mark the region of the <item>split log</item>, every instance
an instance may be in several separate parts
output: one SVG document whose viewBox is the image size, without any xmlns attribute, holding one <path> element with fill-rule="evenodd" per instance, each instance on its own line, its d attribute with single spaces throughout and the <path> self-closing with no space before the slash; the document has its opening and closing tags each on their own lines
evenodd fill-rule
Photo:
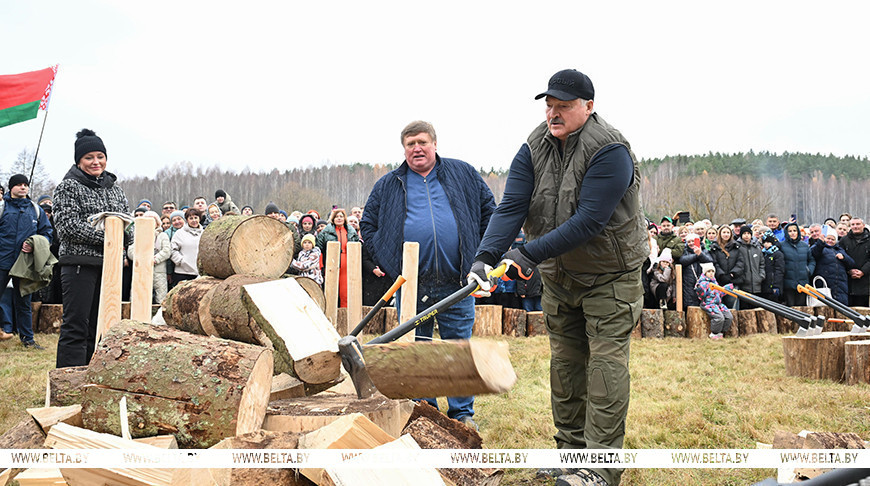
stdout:
<svg viewBox="0 0 870 486">
<path fill-rule="evenodd" d="M 147 437 L 132 439 L 136 442 L 149 445 L 163 449 L 178 449 L 179 447 L 174 435 L 158 435 L 160 436 Z"/>
<path fill-rule="evenodd" d="M 477 336 L 498 336 L 502 334 L 502 306 L 498 305 L 475 305 L 475 317 L 473 327 L 472 335 Z"/>
<path fill-rule="evenodd" d="M 81 405 L 76 404 L 62 407 L 51 407 L 29 408 L 26 410 L 42 429 L 46 433 L 56 424 L 61 422 L 78 427 L 83 427 L 81 409 Z"/>
<path fill-rule="evenodd" d="M 86 427 L 97 432 L 120 434 L 119 401 L 126 396 L 132 437 L 142 437 L 174 433 L 180 446 L 187 448 L 207 448 L 225 437 L 238 435 L 259 429 L 264 417 L 271 386 L 273 353 L 265 348 L 227 340 L 198 336 L 165 326 L 159 326 L 123 320 L 104 337 L 88 367 L 82 402 L 83 421 Z"/>
<path fill-rule="evenodd" d="M 40 449 L 44 447 L 46 435 L 35 419 L 29 415 L 27 417 L 0 436 L 0 449 Z M 12 479 L 26 469 L 24 468 L 3 469 L 2 473 Z"/>
<path fill-rule="evenodd" d="M 383 309 L 378 310 L 361 332 L 361 334 L 384 334 L 385 310 Z M 372 308 L 371 306 L 363 306 L 363 312 L 364 316 L 370 312 Z"/>
<path fill-rule="evenodd" d="M 69 367 L 53 369 L 48 372 L 49 406 L 64 406 L 81 404 L 82 388 L 86 381 L 86 374 L 87 366 L 78 366 L 74 367 Z"/>
<path fill-rule="evenodd" d="M 360 413 L 353 413 L 341 417 L 320 429 L 305 434 L 299 437 L 298 449 L 371 449 L 395 440 L 395 437 L 388 434 L 370 420 Z M 301 468 L 300 473 L 317 484 L 328 484 L 328 478 L 324 478 L 325 471 L 321 468 Z"/>
<path fill-rule="evenodd" d="M 758 333 L 758 327 L 755 309 L 750 309 L 748 310 L 742 310 L 732 311 L 732 314 L 737 314 L 738 320 L 739 336 L 746 336 L 753 335 Z"/>
<path fill-rule="evenodd" d="M 772 444 L 773 449 L 865 449 L 864 442 L 859 435 L 852 433 L 822 432 L 810 432 L 800 435 L 784 431 L 777 431 Z"/>
<path fill-rule="evenodd" d="M 663 310 L 664 324 L 664 333 L 665 337 L 686 337 L 686 329 L 685 314 L 679 310 Z"/>
<path fill-rule="evenodd" d="M 236 468 L 232 469 L 176 469 L 173 479 L 175 484 L 186 485 L 213 484 L 217 486 L 261 486 L 274 485 L 303 486 L 313 484 L 300 475 L 296 469 L 290 468 Z M 294 433 L 260 430 L 250 433 L 224 439 L 211 449 L 254 449 L 258 450 L 275 449 L 297 449 L 299 434 Z"/>
<path fill-rule="evenodd" d="M 301 397 L 305 396 L 305 388 L 304 383 L 296 378 L 285 373 L 280 373 L 272 378 L 272 383 L 270 396 L 269 400 L 270 402 L 283 399 Z"/>
<path fill-rule="evenodd" d="M 283 432 L 306 433 L 330 424 L 338 418 L 349 413 L 360 413 L 376 424 L 388 434 L 398 436 L 407 423 L 414 408 L 414 402 L 407 400 L 392 400 L 377 394 L 367 399 L 357 399 L 355 394 L 337 395 L 321 394 L 319 395 L 288 399 L 271 402 L 268 406 L 262 428 L 266 430 Z"/>
<path fill-rule="evenodd" d="M 201 237 L 197 264 L 200 275 L 208 275 L 223 279 L 236 274 L 256 275 L 270 279 L 279 278 L 288 268 L 292 260 L 294 246 L 293 233 L 287 226 L 276 220 L 264 215 L 247 217 L 239 216 L 223 217 L 209 224 L 203 232 Z"/>
<path fill-rule="evenodd" d="M 62 304 L 42 304 L 39 311 L 39 317 L 37 325 L 34 329 L 41 333 L 58 333 L 63 320 L 63 308 Z"/>
<path fill-rule="evenodd" d="M 664 317 L 661 309 L 642 309 L 641 318 L 641 333 L 643 338 L 664 338 Z"/>
<path fill-rule="evenodd" d="M 255 321 L 271 341 L 275 349 L 275 371 L 288 373 L 307 383 L 319 384 L 328 382 L 339 377 L 341 368 L 341 361 L 337 344 L 340 336 L 321 310 L 294 279 L 283 279 L 266 282 L 246 285 L 242 288 L 243 303 Z"/>
<path fill-rule="evenodd" d="M 398 319 L 400 324 L 408 321 L 418 314 L 417 303 L 420 297 L 418 293 L 419 289 L 419 255 L 420 243 L 412 241 L 407 241 L 403 243 L 402 264 L 402 275 L 406 280 L 399 292 L 401 298 Z M 409 332 L 396 338 L 395 342 L 413 342 L 415 339 L 415 332 Z"/>
<path fill-rule="evenodd" d="M 397 327 L 400 323 L 398 320 L 398 310 L 396 307 L 386 306 L 382 308 L 384 315 L 384 327 L 383 334 Z"/>
<path fill-rule="evenodd" d="M 324 284 L 325 306 L 324 313 L 333 325 L 337 325 L 337 309 L 339 308 L 340 292 L 340 260 L 341 246 L 338 241 L 329 241 L 326 245 L 326 253 L 323 257 L 323 270 Z"/>
<path fill-rule="evenodd" d="M 202 335 L 218 336 L 217 331 L 212 324 L 208 310 L 213 294 L 214 289 L 223 281 L 219 279 L 205 276 L 190 280 L 181 282 L 169 292 L 163 302 L 163 317 L 168 325 L 187 332 Z"/>
<path fill-rule="evenodd" d="M 870 338 L 868 333 L 856 335 L 844 332 L 826 332 L 819 335 L 807 337 L 799 337 L 789 336 L 783 337 L 783 346 L 786 375 L 814 379 L 824 379 L 838 382 L 844 380 L 845 366 L 845 343 L 851 341 L 862 341 Z"/>
<path fill-rule="evenodd" d="M 295 276 L 293 277 L 296 281 L 314 301 L 320 309 L 325 311 L 325 298 L 323 290 L 319 284 L 314 280 L 308 277 L 300 276 Z"/>
<path fill-rule="evenodd" d="M 265 346 L 271 341 L 264 336 L 267 336 L 256 322 L 243 301 L 242 287 L 246 285 L 260 283 L 268 280 L 262 276 L 235 274 L 216 285 L 206 311 L 204 313 L 201 306 L 200 316 L 206 313 L 210 316 L 211 322 L 219 337 L 236 341 Z M 276 301 L 275 305 L 284 305 L 288 302 Z"/>
<path fill-rule="evenodd" d="M 503 308 L 502 321 L 502 334 L 508 336 L 514 337 L 526 335 L 526 311 L 522 309 L 518 309 L 506 307 Z"/>
<path fill-rule="evenodd" d="M 462 449 L 464 444 L 448 431 L 427 417 L 420 417 L 408 424 L 402 433 L 411 435 L 422 449 Z M 479 485 L 490 486 L 495 486 L 499 484 L 504 473 L 502 469 L 484 468 L 445 468 L 438 470 L 441 474 L 458 486 L 475 486 Z"/>
<path fill-rule="evenodd" d="M 711 332 L 709 315 L 700 307 L 696 306 L 689 306 L 686 310 L 686 333 L 687 337 L 696 339 L 703 338 L 707 338 Z"/>
<path fill-rule="evenodd" d="M 144 486 L 163 485 L 170 485 L 172 478 L 172 469 L 136 468 L 106 468 L 102 469 L 88 468 L 65 468 L 60 470 L 69 485 L 140 485 Z M 48 448 L 61 449 L 122 449 L 134 451 L 161 450 L 156 447 L 108 434 L 100 433 L 66 424 L 60 423 L 51 428 L 44 445 Z M 112 328 L 122 325 L 123 322 Z"/>
<path fill-rule="evenodd" d="M 455 439 L 459 442 L 461 449 L 481 449 L 483 441 L 478 431 L 457 420 L 449 418 L 427 402 L 423 401 L 414 402 L 414 409 L 408 421 L 409 424 L 421 418 L 425 418 L 445 430 Z M 408 433 L 407 430 L 403 430 L 402 434 Z"/>
<path fill-rule="evenodd" d="M 776 316 L 771 312 L 764 309 L 756 309 L 756 317 L 757 329 L 759 333 L 764 333 L 777 334 L 777 327 Z"/>
<path fill-rule="evenodd" d="M 531 312 L 527 312 L 527 336 L 531 337 L 536 336 L 544 336 L 548 335 L 545 319 L 542 311 L 533 311 Z"/>
<path fill-rule="evenodd" d="M 844 362 L 845 382 L 850 385 L 861 383 L 870 383 L 870 341 L 862 341 L 854 342 L 845 342 L 844 351 L 845 355 Z"/>
<path fill-rule="evenodd" d="M 64 479 L 60 469 L 56 468 L 30 468 L 21 472 L 15 479 L 17 482 L 18 486 L 64 486 L 69 484 Z M 6 484 L 6 480 L 0 475 L 0 484 Z"/>
<path fill-rule="evenodd" d="M 364 354 L 367 370 L 372 381 L 380 392 L 389 398 L 412 398 L 446 396 L 465 396 L 505 392 L 511 388 L 517 379 L 509 359 L 507 342 L 447 340 L 440 341 L 405 343 L 390 343 L 364 346 Z"/>
<path fill-rule="evenodd" d="M 363 452 L 362 454 L 347 461 L 349 463 L 359 463 L 361 468 L 326 468 L 324 475 L 325 484 L 339 486 L 362 485 L 387 485 L 410 484 L 422 486 L 442 486 L 446 484 L 444 478 L 433 468 L 398 468 L 394 469 L 380 468 L 376 469 L 366 468 L 367 453 Z M 385 454 L 392 450 L 410 450 L 419 449 L 419 446 L 410 435 L 405 435 L 400 438 L 386 444 L 374 448 L 372 453 Z"/>
</svg>

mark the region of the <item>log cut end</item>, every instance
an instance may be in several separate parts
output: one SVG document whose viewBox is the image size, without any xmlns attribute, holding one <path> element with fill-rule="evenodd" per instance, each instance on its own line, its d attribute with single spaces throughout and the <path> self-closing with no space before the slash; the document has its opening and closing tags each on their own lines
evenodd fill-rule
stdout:
<svg viewBox="0 0 870 486">
<path fill-rule="evenodd" d="M 503 393 L 507 391 L 515 384 L 517 377 L 510 361 L 508 343 L 499 341 L 470 341 L 473 362 L 481 379 L 486 385 L 490 393 Z"/>
<path fill-rule="evenodd" d="M 239 403 L 236 428 L 236 435 L 246 434 L 259 430 L 263 423 L 271 392 L 273 365 L 273 356 L 271 350 L 264 350 L 257 359 L 253 367 Z"/>
</svg>

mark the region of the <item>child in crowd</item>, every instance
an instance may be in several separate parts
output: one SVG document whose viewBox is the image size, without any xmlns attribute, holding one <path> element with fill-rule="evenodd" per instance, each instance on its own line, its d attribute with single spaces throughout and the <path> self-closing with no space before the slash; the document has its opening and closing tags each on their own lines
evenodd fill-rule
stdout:
<svg viewBox="0 0 870 486">
<path fill-rule="evenodd" d="M 315 280 L 319 285 L 323 285 L 323 280 L 320 267 L 320 261 L 321 253 L 320 249 L 315 246 L 315 237 L 311 234 L 306 234 L 302 239 L 302 249 L 297 256 L 291 263 L 291 267 L 299 271 L 300 275 Z"/>
<path fill-rule="evenodd" d="M 648 271 L 651 275 L 650 282 L 650 288 L 656 299 L 659 303 L 659 307 L 663 309 L 675 309 L 676 283 L 675 274 L 673 268 L 673 260 L 671 250 L 665 247 L 655 264 L 651 265 Z"/>
<path fill-rule="evenodd" d="M 708 336 L 712 339 L 722 339 L 724 334 L 730 330 L 733 317 L 728 308 L 722 304 L 721 297 L 724 293 L 711 287 L 712 284 L 718 284 L 715 278 L 715 266 L 711 263 L 700 263 L 703 273 L 695 285 L 695 290 L 700 300 L 702 309 L 711 317 L 711 334 Z M 729 290 L 733 289 L 733 284 L 728 284 L 723 287 Z"/>
</svg>

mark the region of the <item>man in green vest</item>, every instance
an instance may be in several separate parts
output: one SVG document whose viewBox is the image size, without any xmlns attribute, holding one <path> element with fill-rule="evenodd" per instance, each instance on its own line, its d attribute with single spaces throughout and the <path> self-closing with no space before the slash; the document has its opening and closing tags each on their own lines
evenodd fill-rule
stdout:
<svg viewBox="0 0 870 486">
<path fill-rule="evenodd" d="M 543 283 L 542 304 L 551 345 L 551 405 L 557 433 L 554 437 L 558 448 L 622 448 L 631 386 L 628 367 L 630 334 L 640 316 L 642 303 L 641 265 L 650 252 L 639 192 L 640 180 L 636 160 L 627 140 L 593 111 L 594 88 L 589 77 L 571 68 L 552 75 L 547 90 L 535 98 L 546 98 L 546 121 L 535 128 L 512 162 L 503 198 L 488 226 L 468 278 L 478 283 L 484 293 L 493 287 L 485 274 L 501 260 L 509 264 L 508 277 L 526 279 L 539 270 Z M 623 469 L 605 467 L 592 469 L 540 469 L 539 474 L 557 477 L 556 485 L 617 486 Z M 502 254 L 508 249 L 525 221 L 527 244 Z"/>
</svg>

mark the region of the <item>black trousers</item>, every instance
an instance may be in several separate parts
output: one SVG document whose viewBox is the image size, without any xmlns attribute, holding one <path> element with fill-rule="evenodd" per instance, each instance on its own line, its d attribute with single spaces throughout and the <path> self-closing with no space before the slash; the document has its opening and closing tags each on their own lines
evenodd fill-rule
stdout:
<svg viewBox="0 0 870 486">
<path fill-rule="evenodd" d="M 93 266 L 68 265 L 61 267 L 61 277 L 63 308 L 63 321 L 61 326 L 57 350 L 56 364 L 57 368 L 88 365 L 95 348 L 96 330 L 99 307 L 102 268 Z"/>
</svg>

